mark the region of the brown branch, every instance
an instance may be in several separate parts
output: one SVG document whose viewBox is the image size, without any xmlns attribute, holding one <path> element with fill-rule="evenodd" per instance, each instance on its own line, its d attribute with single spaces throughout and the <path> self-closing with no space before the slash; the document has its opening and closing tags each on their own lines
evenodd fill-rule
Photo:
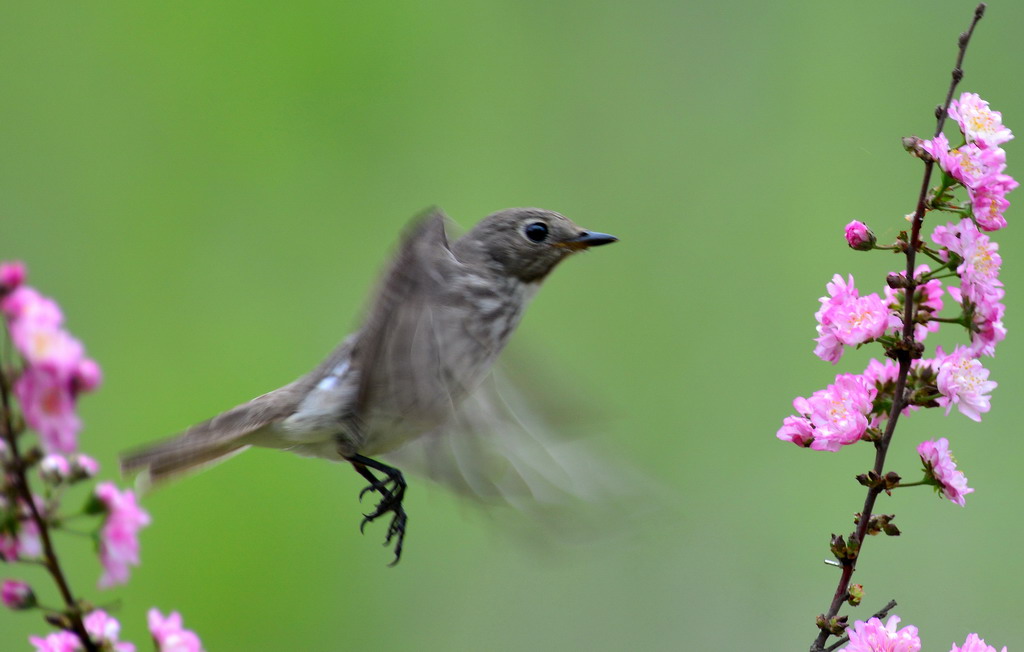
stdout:
<svg viewBox="0 0 1024 652">
<path fill-rule="evenodd" d="M 897 602 L 894 600 L 890 600 L 883 608 L 873 614 L 870 618 L 875 618 L 882 619 L 893 609 L 897 606 Z M 825 652 L 833 652 L 841 646 L 848 642 L 850 638 L 848 634 L 844 634 L 835 642 L 825 649 Z"/>
<path fill-rule="evenodd" d="M 902 341 L 894 346 L 886 353 L 897 360 L 899 369 L 893 396 L 893 402 L 885 430 L 881 438 L 875 442 L 876 452 L 873 471 L 882 478 L 887 453 L 899 416 L 907 405 L 906 384 L 912 360 L 920 357 L 922 348 L 914 336 L 914 296 L 917 285 L 914 279 L 916 253 L 923 245 L 920 239 L 934 161 L 929 159 L 925 161 L 923 178 L 913 219 L 911 233 L 905 251 L 907 262 Z M 958 40 L 959 50 L 944 104 L 936 107 L 935 113 L 937 121 L 935 137 L 941 133 L 956 88 L 963 76 L 962 63 L 971 37 L 978 22 L 983 16 L 986 7 L 985 3 L 980 3 L 975 10 L 973 19 L 967 31 L 961 34 Z M 822 617 L 825 622 L 835 617 L 848 594 L 850 580 L 854 572 L 859 554 L 859 549 L 857 554 L 840 560 L 842 568 L 840 579 L 828 610 Z M 862 547 L 876 499 L 885 485 L 876 484 L 868 488 L 863 508 L 854 533 L 850 535 L 850 543 Z M 821 628 L 809 652 L 823 652 L 825 643 L 831 634 L 827 629 Z"/>
<path fill-rule="evenodd" d="M 28 508 L 29 516 L 38 529 L 43 549 L 43 566 L 47 569 L 57 586 L 65 606 L 64 614 L 71 629 L 80 640 L 87 652 L 99 652 L 99 647 L 90 637 L 84 626 L 81 607 L 75 599 L 62 569 L 50 536 L 50 529 L 35 503 L 26 475 L 28 465 L 20 453 L 12 417 L 10 394 L 9 379 L 4 370 L 0 368 L 0 403 L 3 414 L 3 436 L 8 445 L 11 457 L 9 477 L 13 478 L 15 488 L 19 498 Z M 13 509 L 19 510 L 16 504 Z"/>
</svg>

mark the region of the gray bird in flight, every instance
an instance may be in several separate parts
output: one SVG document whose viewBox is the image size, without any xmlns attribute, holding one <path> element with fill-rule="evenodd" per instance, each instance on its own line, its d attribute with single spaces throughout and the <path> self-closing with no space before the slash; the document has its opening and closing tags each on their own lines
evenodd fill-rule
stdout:
<svg viewBox="0 0 1024 652">
<path fill-rule="evenodd" d="M 158 483 L 193 469 L 216 463 L 251 446 L 285 449 L 301 455 L 348 462 L 370 483 L 361 493 L 376 492 L 381 500 L 364 518 L 360 527 L 390 513 L 391 517 L 384 545 L 394 542 L 394 564 L 400 560 L 408 517 L 402 504 L 407 484 L 400 470 L 372 458 L 395 452 L 399 458 L 418 441 L 427 455 L 425 472 L 448 484 L 479 493 L 502 490 L 486 469 L 473 469 L 474 457 L 457 451 L 491 423 L 514 421 L 494 392 L 494 382 L 484 382 L 540 284 L 559 262 L 575 252 L 617 241 L 613 236 L 583 229 L 559 213 L 535 208 L 512 208 L 492 214 L 451 244 L 446 235 L 447 216 L 435 208 L 412 221 L 376 292 L 362 326 L 343 341 L 319 366 L 295 381 L 189 428 L 182 434 L 125 454 L 121 461 L 123 473 L 141 472 L 142 483 Z M 441 447 L 454 447 L 456 459 L 438 463 Z M 513 452 L 508 465 L 521 465 Z M 519 477 L 531 474 L 518 469 Z"/>
</svg>

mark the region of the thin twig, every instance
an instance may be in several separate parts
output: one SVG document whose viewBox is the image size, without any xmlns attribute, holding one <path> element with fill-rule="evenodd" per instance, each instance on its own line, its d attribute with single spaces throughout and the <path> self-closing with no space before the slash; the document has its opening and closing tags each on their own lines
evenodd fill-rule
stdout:
<svg viewBox="0 0 1024 652">
<path fill-rule="evenodd" d="M 875 618 L 882 619 L 893 609 L 897 606 L 897 602 L 895 600 L 891 600 L 881 609 L 870 617 Z M 849 641 L 849 634 L 844 634 L 834 643 L 825 649 L 825 652 L 832 652 Z"/>
<path fill-rule="evenodd" d="M 912 228 L 905 252 L 907 260 L 902 341 L 887 352 L 896 359 L 899 365 L 892 405 L 885 431 L 880 439 L 875 442 L 876 452 L 873 471 L 882 478 L 886 456 L 899 416 L 907 405 L 906 384 L 912 360 L 920 356 L 921 349 L 914 336 L 914 296 L 917 285 L 914 279 L 916 251 L 924 245 L 919 238 L 926 208 L 927 198 L 934 161 L 926 159 L 923 177 L 912 224 Z M 966 50 L 975 27 L 984 14 L 986 3 L 980 3 L 975 10 L 973 19 L 967 31 L 961 34 L 958 40 L 959 50 L 944 104 L 936 107 L 935 113 L 937 121 L 935 137 L 941 133 L 956 88 L 963 75 L 962 65 Z M 842 573 L 828 611 L 823 615 L 826 622 L 835 617 L 848 595 L 850 580 L 855 569 L 859 553 L 851 558 L 841 559 Z M 850 544 L 863 545 L 876 499 L 885 486 L 876 484 L 868 488 L 863 508 L 855 531 L 850 537 Z M 823 652 L 825 642 L 831 634 L 827 629 L 821 629 L 810 648 L 810 652 Z"/>
<path fill-rule="evenodd" d="M 9 470 L 20 499 L 28 508 L 29 516 L 38 529 L 43 549 L 43 564 L 56 583 L 66 608 L 64 612 L 74 633 L 81 641 L 87 652 L 98 652 L 99 647 L 90 637 L 84 626 L 80 606 L 75 599 L 62 569 L 50 536 L 50 527 L 41 514 L 35 502 L 25 473 L 27 465 L 20 453 L 13 422 L 7 375 L 0 368 L 0 400 L 2 404 L 4 436 L 7 442 L 11 458 Z M 14 509 L 19 509 L 15 504 Z"/>
</svg>

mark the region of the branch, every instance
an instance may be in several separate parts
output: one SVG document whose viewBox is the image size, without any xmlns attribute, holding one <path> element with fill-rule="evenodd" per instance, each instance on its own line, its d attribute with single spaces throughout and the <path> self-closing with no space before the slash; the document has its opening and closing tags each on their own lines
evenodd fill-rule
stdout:
<svg viewBox="0 0 1024 652">
<path fill-rule="evenodd" d="M 903 338 L 886 353 L 896 359 L 899 365 L 892 406 L 884 434 L 875 444 L 876 452 L 873 470 L 879 477 L 883 476 L 883 470 L 888 450 L 899 416 L 907 405 L 906 382 L 912 360 L 920 357 L 923 348 L 914 338 L 915 315 L 914 298 L 917 286 L 914 279 L 916 253 L 923 245 L 920 238 L 934 161 L 929 159 L 925 161 L 923 178 L 913 219 L 911 232 L 905 252 L 907 258 Z M 983 17 L 986 5 L 982 3 L 976 7 L 973 19 L 967 31 L 961 34 L 958 41 L 959 49 L 944 104 L 936 107 L 935 113 L 937 121 L 935 137 L 941 133 L 956 88 L 963 76 L 962 64 L 970 39 L 979 20 Z M 825 622 L 835 617 L 848 594 L 850 581 L 856 566 L 858 554 L 840 560 L 842 567 L 841 576 L 829 608 L 823 616 Z M 877 483 L 868 489 L 861 515 L 854 534 L 850 536 L 850 544 L 859 546 L 863 544 L 876 499 L 885 486 Z M 831 633 L 822 627 L 809 652 L 824 652 L 824 645 Z"/>
<path fill-rule="evenodd" d="M 0 403 L 3 414 L 2 428 L 4 438 L 7 442 L 12 460 L 9 470 L 19 497 L 29 510 L 29 516 L 38 529 L 43 549 L 43 564 L 56 583 L 65 605 L 64 615 L 70 628 L 81 641 L 87 652 L 98 652 L 99 647 L 90 637 L 84 626 L 81 607 L 75 599 L 60 564 L 50 536 L 49 524 L 41 515 L 34 499 L 25 473 L 28 465 L 20 453 L 12 417 L 9 382 L 7 374 L 0 368 Z"/>
<path fill-rule="evenodd" d="M 891 600 L 881 609 L 870 617 L 881 619 L 885 617 L 889 612 L 897 606 L 897 602 L 895 600 Z M 825 652 L 832 652 L 849 641 L 849 634 L 845 634 L 831 645 L 825 649 Z"/>
</svg>

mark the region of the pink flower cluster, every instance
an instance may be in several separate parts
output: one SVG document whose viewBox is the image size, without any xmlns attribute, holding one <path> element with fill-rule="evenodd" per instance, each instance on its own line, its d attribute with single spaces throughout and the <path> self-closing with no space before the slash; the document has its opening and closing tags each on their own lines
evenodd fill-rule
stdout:
<svg viewBox="0 0 1024 652">
<path fill-rule="evenodd" d="M 176 611 L 165 618 L 155 607 L 148 614 L 149 628 L 156 645 L 156 652 L 204 652 L 198 635 L 189 630 L 183 629 L 181 616 Z M 121 625 L 117 620 L 102 610 L 96 610 L 87 615 L 84 619 L 85 628 L 91 639 L 100 644 L 103 650 L 112 650 L 116 652 L 135 652 L 136 646 L 132 643 L 119 640 Z M 81 642 L 75 634 L 65 629 L 43 637 L 30 636 L 29 641 L 35 648 L 35 652 L 74 652 L 83 649 Z"/>
<path fill-rule="evenodd" d="M 939 266 L 920 265 L 914 270 L 913 319 L 914 346 L 939 329 L 943 322 L 965 324 L 971 337 L 970 346 L 957 346 L 948 354 L 937 348 L 935 358 L 913 360 L 906 380 L 906 413 L 925 407 L 944 407 L 947 415 L 955 408 L 975 422 L 991 409 L 991 392 L 997 387 L 979 358 L 992 355 L 1007 333 L 1003 323 L 1005 290 L 999 277 L 1002 261 L 997 245 L 986 232 L 1004 227 L 1005 194 L 1017 186 L 1017 182 L 1005 174 L 1006 152 L 999 146 L 1014 137 L 998 113 L 976 94 L 964 93 L 950 107 L 949 115 L 957 121 L 965 142 L 952 150 L 944 134 L 920 145 L 947 174 L 930 209 L 959 213 L 958 222 L 936 225 L 930 238 L 938 247 L 924 250 Z M 884 361 L 871 360 L 862 375 L 840 374 L 828 388 L 794 400 L 795 415 L 785 417 L 776 437 L 803 447 L 830 452 L 864 439 L 877 439 L 890 416 L 899 368 L 892 359 Z M 908 281 L 904 272 L 892 272 L 882 297 L 874 293 L 862 297 L 851 276 L 834 275 L 815 315 L 817 322 L 814 354 L 835 365 L 842 357 L 845 349 L 880 340 L 887 349 L 900 346 L 904 337 Z M 925 482 L 936 485 L 944 497 L 963 506 L 965 494 L 973 492 L 949 455 L 947 440 L 922 442 L 919 451 L 926 468 Z M 877 247 L 875 236 L 865 224 L 855 220 L 846 225 L 844 235 L 851 248 L 864 251 L 876 248 L 900 250 L 906 243 Z M 952 186 L 966 187 L 971 205 L 963 207 L 950 203 Z M 946 292 L 961 313 L 959 317 L 942 317 Z M 960 280 L 959 287 L 942 283 L 952 270 Z"/>
<path fill-rule="evenodd" d="M 972 214 L 979 227 L 986 231 L 996 231 L 1006 226 L 1004 214 L 1009 205 L 1005 196 L 1019 185 L 1013 178 L 1005 174 L 1006 152 L 999 146 L 1013 138 L 1011 131 L 1002 124 L 1001 114 L 990 109 L 988 103 L 973 93 L 963 93 L 958 100 L 953 100 L 948 113 L 958 124 L 966 142 L 961 146 L 951 149 L 949 141 L 943 133 L 931 140 L 921 142 L 922 149 L 930 155 L 948 175 L 964 186 L 968 192 Z"/>
<path fill-rule="evenodd" d="M 990 393 L 998 384 L 988 380 L 989 373 L 973 355 L 970 349 L 963 347 L 957 347 L 954 352 L 942 357 L 940 348 L 937 381 L 937 388 L 941 395 L 937 400 L 939 406 L 945 406 L 947 415 L 954 404 L 962 414 L 975 421 L 981 421 L 981 414 L 990 411 Z"/>
<path fill-rule="evenodd" d="M 962 471 L 958 470 L 949 449 L 948 439 L 942 438 L 935 441 L 925 441 L 918 446 L 917 450 L 924 464 L 926 477 L 935 484 L 937 491 L 952 502 L 961 506 L 965 505 L 964 496 L 975 490 L 967 486 L 967 480 Z"/>
<path fill-rule="evenodd" d="M 0 463 L 20 473 L 34 465 L 46 490 L 46 499 L 26 493 L 27 483 L 13 482 L 14 474 L 0 475 L 0 560 L 8 562 L 40 560 L 44 555 L 40 528 L 56 528 L 68 515 L 60 513 L 61 487 L 95 477 L 99 469 L 96 460 L 77 451 L 80 422 L 74 410 L 78 394 L 98 388 L 102 376 L 98 365 L 84 355 L 83 345 L 63 328 L 63 315 L 55 302 L 25 285 L 26 271 L 21 263 L 0 263 L 0 313 L 22 364 L 0 361 L 0 374 L 13 373 L 3 381 L 11 383 L 26 424 L 38 433 L 45 454 L 42 459 L 18 457 L 21 432 L 7 426 L 4 438 L 0 438 Z M 150 523 L 149 514 L 139 506 L 134 493 L 106 481 L 95 488 L 93 501 L 84 513 L 105 515 L 97 533 L 99 554 L 103 570 L 98 584 L 102 589 L 128 581 L 131 566 L 139 565 L 138 531 Z M 158 652 L 201 652 L 201 643 L 195 633 L 182 628 L 181 616 L 175 612 L 166 617 L 154 608 L 149 613 L 149 625 Z M 135 652 L 135 644 L 120 641 L 120 623 L 102 610 L 94 610 L 82 619 L 87 635 L 104 650 Z M 20 580 L 5 580 L 0 587 L 0 600 L 9 609 L 33 609 L 38 607 L 32 587 Z M 83 649 L 81 640 L 71 630 L 60 630 L 44 637 L 30 636 L 29 641 L 39 652 L 67 652 Z M 6 405 L 0 406 L 0 414 L 8 426 L 13 422 Z M 10 346 L 0 346 L 0 354 L 10 350 Z"/>
<path fill-rule="evenodd" d="M 864 297 L 860 297 L 851 274 L 846 281 L 837 273 L 826 287 L 829 295 L 820 299 L 822 306 L 814 315 L 818 322 L 815 354 L 824 360 L 835 363 L 843 356 L 844 346 L 855 346 L 878 338 L 894 323 L 888 307 L 877 294 L 873 293 Z"/>
<path fill-rule="evenodd" d="M 193 631 L 184 629 L 181 615 L 176 611 L 164 617 L 158 609 L 152 608 L 148 614 L 148 624 L 159 652 L 202 652 L 203 650 L 199 637 Z"/>
<path fill-rule="evenodd" d="M 889 403 L 878 399 L 892 394 L 899 368 L 893 360 L 880 361 L 872 359 L 862 374 L 842 374 L 835 377 L 835 383 L 813 393 L 809 398 L 799 397 L 792 403 L 797 414 L 785 417 L 782 426 L 777 432 L 778 439 L 815 450 L 834 451 L 864 439 L 870 427 L 879 432 L 888 416 Z M 988 372 L 966 347 L 959 347 L 946 356 L 939 347 L 936 358 L 913 361 L 907 381 L 907 389 L 939 396 L 927 400 L 950 411 L 954 405 L 966 416 L 976 421 L 990 409 L 990 392 L 997 384 L 987 380 Z M 948 442 L 941 446 L 937 457 L 928 457 L 933 462 L 926 469 L 928 481 L 939 485 L 943 495 L 955 503 L 963 505 L 963 496 L 974 491 L 967 487 L 962 472 L 951 472 Z M 919 449 L 923 459 L 933 442 L 924 442 Z M 910 403 L 904 413 L 919 409 L 922 405 Z"/>
<path fill-rule="evenodd" d="M 997 245 L 986 235 L 980 232 L 971 220 L 963 219 L 957 224 L 938 225 L 933 231 L 932 240 L 943 248 L 939 254 L 945 261 L 955 256 L 959 263 L 955 270 L 961 279 L 961 288 L 950 287 L 949 291 L 954 300 L 960 304 L 971 321 L 972 350 L 976 356 L 993 356 L 997 344 L 1005 338 L 1006 331 L 1001 322 L 1006 309 L 1002 302 L 1005 292 L 999 277 L 1002 261 Z"/>
<path fill-rule="evenodd" d="M 917 627 L 910 625 L 897 630 L 901 619 L 895 615 L 890 617 L 885 625 L 877 618 L 871 618 L 868 622 L 856 621 L 853 627 L 848 629 L 849 644 L 841 650 L 845 652 L 918 652 L 922 649 Z"/>
<path fill-rule="evenodd" d="M 869 424 L 868 416 L 872 410 L 873 402 L 877 389 L 862 376 L 844 374 L 836 377 L 835 383 L 812 394 L 810 398 L 797 397 L 793 403 L 798 416 L 787 416 L 776 435 L 780 439 L 817 450 L 838 451 L 841 446 L 856 443 L 865 433 Z"/>
<path fill-rule="evenodd" d="M 102 610 L 96 610 L 87 615 L 84 619 L 85 630 L 93 641 L 99 642 L 103 650 L 113 650 L 117 652 L 135 652 L 136 646 L 129 642 L 123 642 L 119 640 L 120 630 L 121 625 L 117 620 Z M 65 629 L 48 635 L 44 638 L 33 636 L 29 636 L 29 642 L 35 646 L 36 652 L 72 652 L 83 649 L 81 642 L 75 634 Z"/>
<path fill-rule="evenodd" d="M 877 617 L 866 621 L 856 621 L 852 627 L 847 630 L 849 635 L 849 644 L 841 649 L 841 652 L 919 652 L 923 647 L 916 627 L 910 625 L 897 629 L 901 619 L 893 614 L 884 625 Z M 964 646 L 958 646 L 954 643 L 949 652 L 999 652 L 993 647 L 988 645 L 975 632 L 967 636 Z M 1007 648 L 1003 646 L 1002 652 L 1006 652 Z"/>
<path fill-rule="evenodd" d="M 81 343 L 62 328 L 63 316 L 56 302 L 23 283 L 26 276 L 24 265 L 20 263 L 5 263 L 0 266 L 0 307 L 13 343 L 26 363 L 13 388 L 27 423 L 40 434 L 44 450 L 49 453 L 73 453 L 77 447 L 77 436 L 81 423 L 75 411 L 76 399 L 80 392 L 94 390 L 101 383 L 101 373 L 98 364 L 85 356 Z"/>
<path fill-rule="evenodd" d="M 129 566 L 139 565 L 139 547 L 137 534 L 140 529 L 150 523 L 150 515 L 137 505 L 134 494 L 131 490 L 119 491 L 112 483 L 106 482 L 96 486 L 95 494 L 106 508 L 107 515 L 100 534 L 99 552 L 104 571 L 99 580 L 99 588 L 106 588 L 127 582 L 129 575 Z"/>
</svg>

